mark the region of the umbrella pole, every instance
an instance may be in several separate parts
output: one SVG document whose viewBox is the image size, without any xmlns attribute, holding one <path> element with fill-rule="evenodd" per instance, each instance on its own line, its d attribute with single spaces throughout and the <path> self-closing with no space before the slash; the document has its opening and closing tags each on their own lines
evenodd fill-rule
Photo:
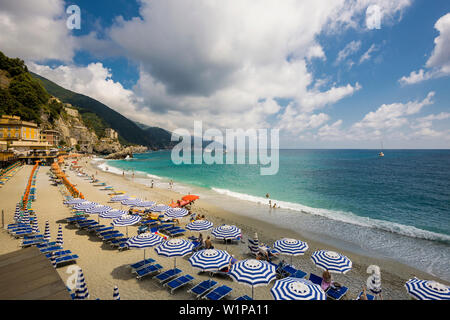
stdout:
<svg viewBox="0 0 450 320">
<path fill-rule="evenodd" d="M 174 259 L 174 270 L 176 267 L 176 256 Z"/>
<path fill-rule="evenodd" d="M 145 259 L 145 247 L 144 249 L 144 261 Z"/>
<path fill-rule="evenodd" d="M 128 226 L 126 226 L 126 231 L 127 237 L 128 239 Z"/>
<path fill-rule="evenodd" d="M 254 287 L 252 283 L 252 301 L 254 298 Z"/>
</svg>

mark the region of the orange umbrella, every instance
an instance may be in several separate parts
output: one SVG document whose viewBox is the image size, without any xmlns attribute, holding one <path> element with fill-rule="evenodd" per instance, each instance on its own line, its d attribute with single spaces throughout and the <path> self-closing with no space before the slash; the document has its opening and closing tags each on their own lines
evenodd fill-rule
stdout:
<svg viewBox="0 0 450 320">
<path fill-rule="evenodd" d="M 187 201 L 193 201 L 199 199 L 199 196 L 195 195 L 187 195 L 181 198 L 184 200 Z"/>
</svg>

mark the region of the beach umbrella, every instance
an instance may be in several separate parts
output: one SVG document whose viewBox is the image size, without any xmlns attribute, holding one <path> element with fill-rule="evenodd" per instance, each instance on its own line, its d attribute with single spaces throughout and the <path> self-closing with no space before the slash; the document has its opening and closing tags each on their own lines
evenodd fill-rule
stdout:
<svg viewBox="0 0 450 320">
<path fill-rule="evenodd" d="M 98 205 L 96 206 L 95 206 L 86 210 L 87 213 L 94 214 L 98 214 L 102 213 L 107 212 L 113 209 L 112 207 L 103 205 Z"/>
<path fill-rule="evenodd" d="M 284 239 L 278 240 L 274 243 L 274 248 L 280 251 L 281 254 L 290 255 L 291 257 L 291 265 L 292 263 L 292 257 L 295 256 L 302 255 L 306 252 L 308 248 L 308 244 L 299 240 L 287 238 L 282 238 Z"/>
<path fill-rule="evenodd" d="M 83 202 L 78 204 L 76 204 L 72 207 L 77 210 L 84 211 L 86 212 L 87 210 L 96 206 L 100 204 L 94 202 L 86 201 L 87 202 Z"/>
<path fill-rule="evenodd" d="M 253 254 L 257 255 L 259 251 L 259 241 L 257 233 L 255 231 L 253 239 L 248 238 L 249 243 L 248 247 Z"/>
<path fill-rule="evenodd" d="M 240 237 L 241 233 L 241 229 L 240 229 L 233 225 L 223 225 L 213 229 L 211 233 L 216 239 L 223 239 L 225 242 L 227 248 L 227 240 L 232 240 L 237 238 Z"/>
<path fill-rule="evenodd" d="M 89 293 L 87 288 L 84 276 L 81 267 L 78 272 L 78 274 L 75 292 L 75 299 L 78 300 L 83 300 L 88 298 L 89 297 Z"/>
<path fill-rule="evenodd" d="M 252 300 L 254 295 L 254 287 L 257 286 L 266 285 L 276 278 L 276 267 L 268 262 L 254 259 L 247 259 L 239 261 L 232 265 L 229 274 L 235 281 L 249 285 L 252 287 Z"/>
<path fill-rule="evenodd" d="M 34 219 L 32 225 L 32 232 L 34 233 L 38 233 L 41 231 L 39 231 L 37 219 Z"/>
<path fill-rule="evenodd" d="M 366 282 L 366 286 L 372 293 L 377 294 L 377 295 L 381 293 L 382 289 L 381 288 L 381 274 L 379 266 L 375 265 L 370 265 L 367 269 L 367 273 L 371 273 L 372 275 L 368 277 L 367 281 Z"/>
<path fill-rule="evenodd" d="M 111 219 L 115 219 L 119 218 L 124 215 L 128 214 L 126 211 L 114 209 L 112 210 L 100 213 L 99 216 L 101 218 Z"/>
<path fill-rule="evenodd" d="M 145 249 L 162 243 L 164 239 L 160 236 L 152 233 L 146 232 L 147 233 L 142 233 L 134 237 L 132 237 L 128 240 L 126 241 L 126 245 L 130 248 L 139 248 L 144 249 L 144 261 L 145 259 Z"/>
<path fill-rule="evenodd" d="M 173 239 L 166 241 L 161 244 L 154 250 L 160 255 L 168 257 L 174 257 L 174 269 L 176 266 L 176 257 L 180 256 L 184 256 L 192 252 L 194 246 L 192 242 L 182 239 Z"/>
<path fill-rule="evenodd" d="M 338 273 L 342 273 L 344 274 L 348 272 L 352 267 L 352 263 L 347 257 L 343 255 L 333 251 L 323 250 L 315 251 L 311 257 L 312 261 L 320 268 L 326 270 L 330 272 Z"/>
<path fill-rule="evenodd" d="M 182 199 L 182 200 L 189 201 L 194 201 L 200 198 L 198 197 L 200 196 L 194 195 L 185 195 L 187 196 L 183 196 Z"/>
<path fill-rule="evenodd" d="M 163 204 L 160 204 L 156 205 L 150 208 L 150 211 L 155 212 L 163 212 L 167 210 L 171 209 L 171 207 Z"/>
<path fill-rule="evenodd" d="M 204 231 L 209 229 L 213 227 L 213 223 L 207 220 L 195 220 L 186 225 L 186 229 L 193 231 Z"/>
<path fill-rule="evenodd" d="M 137 198 L 129 198 L 125 199 L 121 201 L 120 201 L 122 205 L 133 206 L 141 202 L 142 202 L 142 200 Z"/>
<path fill-rule="evenodd" d="M 142 201 L 134 205 L 136 207 L 151 207 L 155 205 L 157 203 L 153 201 Z"/>
<path fill-rule="evenodd" d="M 80 203 L 85 202 L 85 200 L 83 199 L 77 198 L 74 198 L 64 201 L 64 204 L 71 205 L 79 204 Z"/>
<path fill-rule="evenodd" d="M 46 221 L 45 226 L 44 238 L 46 241 L 50 241 L 51 237 L 50 232 L 49 221 Z"/>
<path fill-rule="evenodd" d="M 212 271 L 221 269 L 229 265 L 231 258 L 232 258 L 230 254 L 223 250 L 211 249 L 206 249 L 194 253 L 189 259 L 189 261 L 193 267 L 201 269 L 203 271 Z"/>
<path fill-rule="evenodd" d="M 434 281 L 425 280 L 421 280 L 415 277 L 406 282 L 405 286 L 408 293 L 414 298 L 418 300 L 450 300 L 450 287 L 444 285 L 438 282 Z"/>
<path fill-rule="evenodd" d="M 54 268 L 56 268 L 56 260 L 55 255 L 52 251 L 50 260 Z"/>
<path fill-rule="evenodd" d="M 183 217 L 187 215 L 188 214 L 188 210 L 183 208 L 168 208 L 170 209 L 166 210 L 164 214 L 168 217 L 175 219 L 178 219 Z"/>
<path fill-rule="evenodd" d="M 128 236 L 128 227 L 137 223 L 143 218 L 137 215 L 131 215 L 125 214 L 118 218 L 113 220 L 112 225 L 121 227 L 125 226 L 126 228 L 127 238 Z"/>
<path fill-rule="evenodd" d="M 120 296 L 119 291 L 117 286 L 114 286 L 113 295 L 113 299 L 116 300 L 120 300 Z"/>
<path fill-rule="evenodd" d="M 56 244 L 62 246 L 63 244 L 63 237 L 62 228 L 61 224 L 59 224 L 58 231 L 57 235 Z"/>
<path fill-rule="evenodd" d="M 283 279 L 277 280 L 271 290 L 271 293 L 275 300 L 326 300 L 326 294 L 319 285 L 315 284 L 308 280 L 298 278 L 288 277 Z"/>
</svg>

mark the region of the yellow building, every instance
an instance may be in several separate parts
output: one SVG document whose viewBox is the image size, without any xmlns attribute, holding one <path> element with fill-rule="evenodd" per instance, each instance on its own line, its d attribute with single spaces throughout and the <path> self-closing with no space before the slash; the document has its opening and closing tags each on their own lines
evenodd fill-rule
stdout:
<svg viewBox="0 0 450 320">
<path fill-rule="evenodd" d="M 39 131 L 38 127 L 36 123 L 20 120 L 20 117 L 14 116 L 2 115 L 0 122 L 0 141 L 6 141 L 9 143 L 13 141 L 26 141 L 39 142 Z"/>
<path fill-rule="evenodd" d="M 40 133 L 40 142 L 47 142 L 52 146 L 58 146 L 59 144 L 60 135 L 58 131 L 52 130 L 41 130 Z"/>
</svg>

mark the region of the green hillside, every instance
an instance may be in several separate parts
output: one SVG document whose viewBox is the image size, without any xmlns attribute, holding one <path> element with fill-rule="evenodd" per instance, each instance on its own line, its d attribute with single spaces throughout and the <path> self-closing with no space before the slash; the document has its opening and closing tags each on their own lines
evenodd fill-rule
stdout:
<svg viewBox="0 0 450 320">
<path fill-rule="evenodd" d="M 33 78 L 30 74 L 23 60 L 16 58 L 9 58 L 0 51 L 0 115 L 6 114 L 20 116 L 23 120 L 35 122 L 41 124 L 41 114 L 46 112 L 51 123 L 60 113 L 63 109 L 62 104 L 55 101 L 49 101 L 50 96 L 40 82 Z"/>
<path fill-rule="evenodd" d="M 173 145 L 170 141 L 170 132 L 160 128 L 150 127 L 150 129 L 143 129 L 133 122 L 107 106 L 100 102 L 87 96 L 70 91 L 37 74 L 30 72 L 34 78 L 39 79 L 47 92 L 61 100 L 62 102 L 71 104 L 73 107 L 77 108 L 82 116 L 85 123 L 96 131 L 97 134 L 103 132 L 105 128 L 110 127 L 117 131 L 119 135 L 119 140 L 123 143 L 137 144 L 156 149 L 169 147 Z"/>
</svg>

